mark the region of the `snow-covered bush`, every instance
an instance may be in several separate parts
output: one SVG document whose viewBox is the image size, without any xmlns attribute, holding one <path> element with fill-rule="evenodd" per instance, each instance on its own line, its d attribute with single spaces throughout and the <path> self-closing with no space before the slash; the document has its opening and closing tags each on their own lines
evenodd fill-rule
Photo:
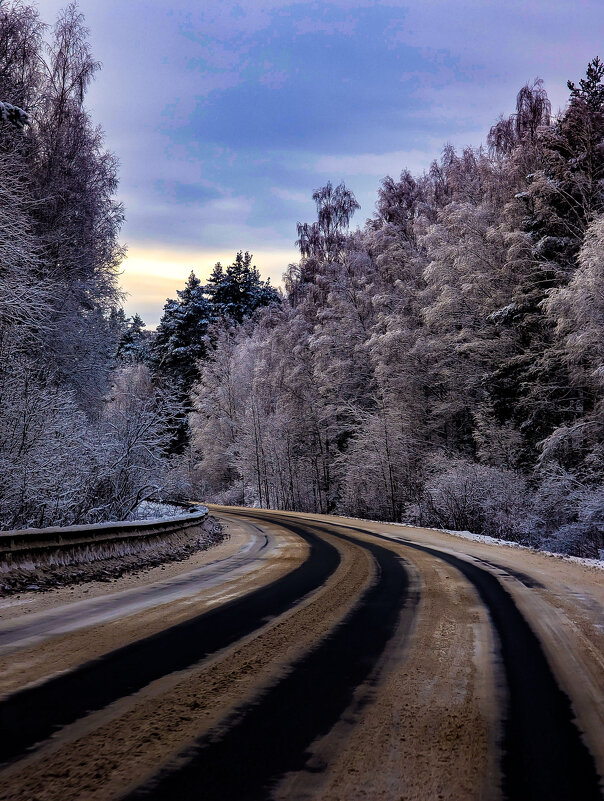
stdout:
<svg viewBox="0 0 604 801">
<path fill-rule="evenodd" d="M 536 529 L 540 534 L 541 544 L 545 549 L 578 556 L 601 559 L 604 552 L 604 493 L 600 486 L 585 486 L 578 481 L 576 477 L 561 468 L 550 469 L 538 487 L 533 497 L 533 506 L 536 519 Z"/>
<path fill-rule="evenodd" d="M 447 529 L 464 530 L 513 541 L 526 540 L 531 530 L 530 507 L 524 480 L 514 472 L 474 463 L 467 460 L 437 457 L 429 464 L 429 476 L 424 489 L 424 498 L 419 509 L 423 524 Z"/>
<path fill-rule="evenodd" d="M 128 519 L 133 521 L 146 520 L 150 520 L 168 517 L 177 517 L 182 515 L 186 512 L 182 507 L 167 503 L 146 500 L 139 503 L 131 513 Z"/>
</svg>

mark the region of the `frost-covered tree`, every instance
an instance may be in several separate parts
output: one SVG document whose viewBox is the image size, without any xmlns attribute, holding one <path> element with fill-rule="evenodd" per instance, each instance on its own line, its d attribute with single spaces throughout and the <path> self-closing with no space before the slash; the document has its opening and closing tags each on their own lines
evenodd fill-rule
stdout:
<svg viewBox="0 0 604 801">
<path fill-rule="evenodd" d="M 494 408 L 498 408 L 502 422 L 511 422 L 521 433 L 523 442 L 519 456 L 525 466 L 534 465 L 539 456 L 541 442 L 560 426 L 572 424 L 582 400 L 574 390 L 557 338 L 555 322 L 544 312 L 548 296 L 569 284 L 577 268 L 579 252 L 589 225 L 604 208 L 604 114 L 601 85 L 604 69 L 596 59 L 588 67 L 588 76 L 578 88 L 571 84 L 571 95 L 568 106 L 556 121 L 538 131 L 533 170 L 525 185 L 509 203 L 507 209 L 510 270 L 516 275 L 516 285 L 509 303 L 498 316 L 501 333 L 513 343 L 510 353 L 493 372 L 490 390 Z"/>
<path fill-rule="evenodd" d="M 147 343 L 145 333 L 145 323 L 136 312 L 127 322 L 127 326 L 123 332 L 118 346 L 117 353 L 118 359 L 128 362 L 144 362 L 147 357 Z"/>
<path fill-rule="evenodd" d="M 91 53 L 84 21 L 75 4 L 67 5 L 52 30 L 43 24 L 34 5 L 20 0 L 0 2 L 0 357 L 0 528 L 67 524 L 124 516 L 140 494 L 141 481 L 167 487 L 165 476 L 175 475 L 176 464 L 165 457 L 165 433 L 150 430 L 166 413 L 174 415 L 173 402 L 144 399 L 143 382 L 131 366 L 127 383 L 125 371 L 115 376 L 116 351 L 125 326 L 116 271 L 123 252 L 118 239 L 123 210 L 116 201 L 117 161 L 103 146 L 103 136 L 84 105 L 87 90 L 99 67 Z M 130 385 L 119 405 L 109 388 Z"/>
<path fill-rule="evenodd" d="M 46 383 L 30 359 L 13 354 L 11 370 L 3 368 L 0 373 L 0 399 L 2 411 L 0 415 L 0 524 L 4 529 L 78 522 L 82 514 L 82 491 L 87 482 L 87 473 L 94 455 L 88 422 L 85 415 L 78 409 L 73 393 Z"/>
<path fill-rule="evenodd" d="M 53 310 L 53 334 L 45 340 L 45 356 L 63 380 L 74 388 L 83 407 L 94 406 L 104 394 L 107 386 L 109 361 L 118 343 L 106 341 L 111 335 L 107 320 L 110 310 L 121 301 L 117 280 L 117 268 L 123 255 L 118 236 L 124 212 L 115 199 L 117 184 L 117 160 L 104 149 L 102 130 L 93 123 L 84 105 L 86 91 L 99 68 L 91 53 L 83 17 L 72 2 L 59 16 L 49 41 L 45 68 L 30 115 L 31 122 L 27 130 L 32 185 L 36 201 L 33 217 L 44 266 L 43 277 L 55 283 L 57 300 Z"/>
<path fill-rule="evenodd" d="M 600 215 L 590 225 L 578 258 L 578 268 L 569 284 L 550 294 L 546 304 L 546 309 L 556 323 L 558 334 L 563 338 L 565 354 L 572 367 L 572 378 L 579 384 L 601 389 L 604 384 L 604 215 Z"/>
<path fill-rule="evenodd" d="M 172 484 L 171 469 L 167 460 L 171 444 L 170 433 L 166 428 L 165 421 L 178 415 L 177 403 L 171 393 L 155 384 L 148 368 L 141 363 L 132 363 L 117 370 L 112 376 L 113 380 L 99 423 L 93 433 L 95 440 L 95 457 L 89 481 L 89 496 L 84 500 L 88 520 L 127 518 L 142 500 L 163 495 L 165 489 Z M 171 468 L 177 469 L 175 460 Z"/>
<path fill-rule="evenodd" d="M 531 84 L 527 84 L 519 91 L 516 101 L 516 112 L 508 117 L 502 118 L 490 129 L 487 141 L 492 153 L 499 155 L 509 155 L 517 147 L 533 143 L 536 139 L 539 130 L 542 126 L 549 127 L 551 119 L 551 105 L 542 80 L 538 78 Z"/>
<path fill-rule="evenodd" d="M 313 223 L 297 223 L 298 237 L 297 244 L 303 257 L 329 262 L 336 260 L 341 251 L 345 240 L 345 233 L 354 212 L 360 207 L 353 193 L 342 183 L 335 187 L 329 181 L 325 186 L 315 191 L 312 196 L 317 208 L 317 221 Z"/>
<path fill-rule="evenodd" d="M 571 96 L 568 107 L 554 125 L 544 128 L 541 138 L 543 168 L 534 173 L 524 198 L 529 210 L 528 228 L 534 243 L 535 257 L 542 274 L 541 286 L 547 288 L 547 282 L 555 284 L 569 280 L 576 267 L 576 255 L 581 245 L 587 228 L 596 215 L 604 212 L 604 153 L 602 147 L 604 136 L 604 64 L 595 58 L 588 66 L 586 79 L 582 79 L 578 88 L 570 81 Z"/>
<path fill-rule="evenodd" d="M 569 378 L 569 392 L 575 400 L 574 415 L 555 429 L 541 444 L 541 464 L 547 469 L 554 465 L 572 472 L 585 490 L 592 486 L 601 488 L 604 484 L 604 216 L 597 217 L 588 230 L 578 257 L 578 268 L 569 284 L 552 293 L 545 304 L 548 315 L 555 324 L 558 341 L 558 357 L 567 367 Z"/>
<path fill-rule="evenodd" d="M 571 83 L 568 107 L 554 118 L 541 80 L 525 85 L 518 94 L 515 113 L 492 128 L 486 149 L 447 147 L 424 175 L 414 177 L 403 169 L 399 179 L 383 179 L 374 216 L 356 233 L 346 231 L 356 203 L 344 186 L 316 192 L 319 221 L 297 227 L 302 260 L 287 271 L 284 304 L 262 310 L 242 325 L 219 333 L 194 389 L 193 442 L 199 484 L 211 499 L 289 509 L 329 511 L 464 529 L 594 557 L 604 546 L 604 477 L 602 375 L 604 361 L 602 188 L 603 184 L 602 65 L 595 59 L 578 87 Z M 217 271 L 210 282 L 218 286 L 224 273 Z"/>
</svg>

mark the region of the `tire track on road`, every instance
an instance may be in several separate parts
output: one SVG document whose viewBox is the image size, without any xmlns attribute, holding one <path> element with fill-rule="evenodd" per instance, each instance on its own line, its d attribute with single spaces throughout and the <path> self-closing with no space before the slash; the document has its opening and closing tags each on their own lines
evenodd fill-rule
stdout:
<svg viewBox="0 0 604 801">
<path fill-rule="evenodd" d="M 337 526 L 312 525 L 302 528 L 289 518 L 254 513 L 254 518 L 279 523 L 299 533 L 324 532 L 367 549 L 379 567 L 377 579 L 361 596 L 356 606 L 335 630 L 312 651 L 292 666 L 291 672 L 254 704 L 239 710 L 225 734 L 215 733 L 202 738 L 174 765 L 168 766 L 151 782 L 124 797 L 128 801 L 145 798 L 160 801 L 164 799 L 197 800 L 201 796 L 207 801 L 250 801 L 269 798 L 271 788 L 286 772 L 303 770 L 310 755 L 307 750 L 313 741 L 327 733 L 346 711 L 357 688 L 368 680 L 386 646 L 397 628 L 409 592 L 409 578 L 400 558 L 392 550 L 343 534 Z"/>
<path fill-rule="evenodd" d="M 557 683 L 539 640 L 507 591 L 491 572 L 454 555 L 400 538 L 394 538 L 350 526 L 353 530 L 430 554 L 456 568 L 471 582 L 488 611 L 499 642 L 508 695 L 506 715 L 503 724 L 503 790 L 508 801 L 534 801 L 539 798 L 551 801 L 602 801 L 599 779 L 592 755 L 584 743 L 575 721 L 570 699 Z"/>
<path fill-rule="evenodd" d="M 36 686 L 19 691 L 0 702 L 0 758 L 5 764 L 17 758 L 37 743 L 46 739 L 59 728 L 138 690 L 166 674 L 181 670 L 228 646 L 262 626 L 267 619 L 280 615 L 311 592 L 322 586 L 338 567 L 341 558 L 336 548 L 317 535 L 300 529 L 299 533 L 309 546 L 309 554 L 305 561 L 285 576 L 240 598 L 235 599 L 164 631 L 128 645 Z"/>
<path fill-rule="evenodd" d="M 229 721 L 234 709 L 252 703 L 286 674 L 289 668 L 331 632 L 356 604 L 360 595 L 375 579 L 375 564 L 367 549 L 346 544 L 334 537 L 326 537 L 340 552 L 341 560 L 337 569 L 321 588 L 309 594 L 283 614 L 269 620 L 258 630 L 184 671 L 170 674 L 135 693 L 64 728 L 32 753 L 1 772 L 0 799 L 11 801 L 44 797 L 48 801 L 78 801 L 83 798 L 98 801 L 114 800 L 146 782 L 198 738 Z M 302 543 L 296 535 L 283 529 L 283 541 Z"/>
<path fill-rule="evenodd" d="M 269 539 L 265 532 L 257 533 L 241 550 L 230 556 L 195 569 L 167 580 L 137 587 L 114 594 L 105 595 L 50 609 L 12 621 L 8 620 L 0 623 L 0 656 L 48 637 L 65 634 L 126 616 L 182 598 L 193 595 L 200 590 L 223 582 L 238 570 L 246 569 L 256 561 L 260 564 L 269 546 Z"/>
</svg>

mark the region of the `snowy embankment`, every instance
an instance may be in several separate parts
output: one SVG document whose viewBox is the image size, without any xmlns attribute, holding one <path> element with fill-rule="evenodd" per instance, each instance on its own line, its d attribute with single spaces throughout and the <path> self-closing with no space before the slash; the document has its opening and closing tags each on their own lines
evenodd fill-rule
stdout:
<svg viewBox="0 0 604 801">
<path fill-rule="evenodd" d="M 430 530 L 451 535 L 460 538 L 477 542 L 530 551 L 534 553 L 540 553 L 552 557 L 598 568 L 604 570 L 604 559 L 595 559 L 572 556 L 542 549 L 538 549 L 522 544 L 485 535 L 475 534 L 471 532 L 448 529 L 442 529 L 430 528 Z M 421 527 L 409 524 L 399 523 L 386 523 L 390 525 L 405 528 L 416 529 Z"/>
<path fill-rule="evenodd" d="M 183 515 L 183 508 L 190 509 L 189 505 L 178 505 L 174 503 L 170 503 L 146 500 L 139 503 L 128 518 L 131 521 L 140 521 L 176 517 Z M 207 507 L 197 507 L 198 510 L 203 510 L 207 513 Z"/>
<path fill-rule="evenodd" d="M 140 509 L 141 514 L 159 513 L 164 516 L 148 519 L 105 523 L 86 526 L 75 526 L 0 532 L 0 595 L 10 594 L 18 591 L 46 589 L 76 582 L 95 580 L 110 581 L 128 572 L 186 558 L 195 551 L 204 550 L 222 539 L 222 530 L 218 523 L 208 515 L 207 507 L 199 506 L 184 515 L 182 508 L 160 504 L 149 504 L 148 508 Z"/>
</svg>

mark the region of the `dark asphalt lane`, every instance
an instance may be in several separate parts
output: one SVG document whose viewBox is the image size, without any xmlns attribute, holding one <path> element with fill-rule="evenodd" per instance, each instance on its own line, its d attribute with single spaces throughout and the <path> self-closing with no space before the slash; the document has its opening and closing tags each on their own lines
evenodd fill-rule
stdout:
<svg viewBox="0 0 604 801">
<path fill-rule="evenodd" d="M 140 689 L 162 676 L 188 667 L 256 630 L 268 619 L 282 614 L 309 593 L 323 585 L 340 564 L 340 555 L 336 548 L 317 535 L 299 527 L 294 529 L 309 545 L 309 555 L 302 564 L 283 577 L 240 598 L 234 599 L 197 617 L 157 634 L 135 642 L 37 686 L 17 692 L 0 702 L 0 762 L 9 763 L 40 741 L 47 739 L 55 730 Z"/>
<path fill-rule="evenodd" d="M 397 542 L 432 555 L 459 570 L 474 586 L 488 611 L 499 642 L 501 659 L 505 673 L 507 705 L 503 727 L 503 791 L 507 801 L 601 801 L 598 775 L 593 758 L 583 741 L 575 722 L 570 700 L 557 683 L 538 639 L 499 580 L 490 572 L 471 562 L 448 553 L 403 539 L 372 534 L 383 539 Z"/>
<path fill-rule="evenodd" d="M 367 680 L 396 629 L 409 592 L 409 578 L 401 559 L 394 552 L 379 545 L 360 541 L 342 534 L 339 527 L 313 524 L 295 525 L 281 517 L 272 516 L 265 518 L 288 526 L 298 533 L 327 532 L 368 550 L 377 564 L 378 578 L 361 596 L 353 609 L 333 633 L 291 668 L 291 672 L 257 702 L 240 710 L 231 727 L 223 736 L 205 736 L 179 760 L 177 768 L 168 766 L 153 782 L 128 795 L 126 800 L 151 799 L 155 801 L 257 801 L 270 798 L 271 788 L 286 772 L 303 770 L 309 757 L 308 748 L 315 739 L 326 734 L 348 708 L 357 687 Z"/>
</svg>

